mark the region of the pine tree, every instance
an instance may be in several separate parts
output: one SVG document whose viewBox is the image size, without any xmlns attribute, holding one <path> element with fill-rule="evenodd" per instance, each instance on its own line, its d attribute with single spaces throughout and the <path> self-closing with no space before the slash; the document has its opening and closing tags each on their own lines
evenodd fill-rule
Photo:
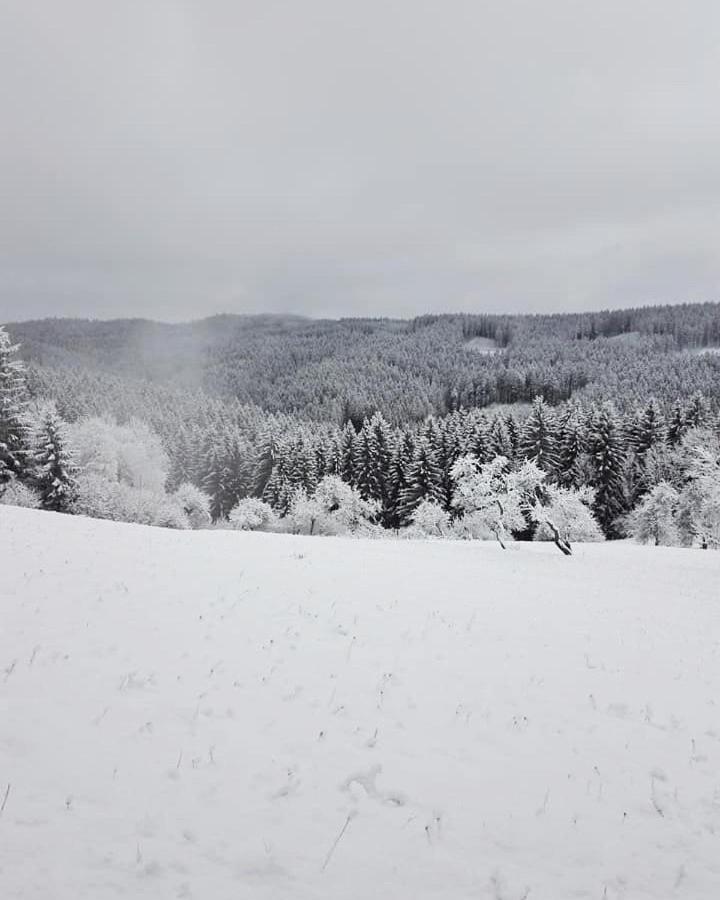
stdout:
<svg viewBox="0 0 720 900">
<path fill-rule="evenodd" d="M 702 427 L 706 424 L 709 417 L 709 412 L 706 400 L 701 394 L 695 394 L 692 398 L 685 411 L 685 420 L 687 427 Z"/>
<path fill-rule="evenodd" d="M 676 401 L 671 412 L 668 424 L 667 433 L 667 441 L 672 446 L 677 446 L 681 441 L 684 434 L 687 429 L 687 425 L 683 408 L 680 402 Z"/>
<path fill-rule="evenodd" d="M 357 435 L 352 422 L 348 421 L 344 427 L 340 435 L 338 451 L 338 473 L 343 480 L 349 484 L 354 484 L 354 456 L 356 439 Z"/>
<path fill-rule="evenodd" d="M 587 442 L 586 429 L 580 411 L 574 407 L 570 407 L 559 425 L 558 442 L 558 457 L 557 476 L 560 483 L 567 487 L 580 487 L 582 480 L 582 464 Z"/>
<path fill-rule="evenodd" d="M 37 446 L 34 456 L 35 463 L 34 486 L 39 493 L 41 505 L 43 509 L 59 512 L 68 512 L 77 494 L 76 476 L 77 470 L 67 445 L 62 423 L 54 408 L 49 408 L 43 415 L 37 434 Z"/>
<path fill-rule="evenodd" d="M 399 518 L 403 524 L 409 521 L 415 509 L 422 500 L 426 500 L 439 503 L 443 503 L 442 478 L 442 473 L 435 453 L 426 440 L 422 440 L 415 449 L 412 462 L 408 469 L 406 476 L 406 484 L 400 497 L 399 512 Z"/>
<path fill-rule="evenodd" d="M 366 419 L 355 439 L 353 451 L 353 484 L 359 490 L 362 497 L 366 499 L 380 499 L 382 492 L 382 486 L 377 437 L 371 421 Z"/>
<path fill-rule="evenodd" d="M 4 328 L 0 325 L 0 487 L 13 478 L 28 479 L 31 473 L 32 459 L 29 431 L 25 418 L 27 411 L 27 397 L 24 366 L 16 357 L 18 346 L 11 344 L 9 336 Z"/>
<path fill-rule="evenodd" d="M 559 466 L 558 445 L 558 431 L 555 416 L 542 398 L 538 396 L 533 402 L 531 411 L 525 422 L 520 439 L 520 448 L 525 458 L 536 463 L 539 468 L 550 474 L 556 472 Z"/>
<path fill-rule="evenodd" d="M 507 430 L 507 426 L 503 418 L 497 415 L 493 419 L 489 430 L 488 441 L 489 459 L 491 460 L 497 456 L 502 456 L 508 459 L 512 460 L 514 456 L 512 445 Z"/>
<path fill-rule="evenodd" d="M 273 429 L 267 429 L 261 438 L 259 450 L 255 461 L 253 491 L 254 495 L 262 498 L 272 473 L 278 453 L 278 439 Z"/>
<path fill-rule="evenodd" d="M 663 443 L 666 435 L 666 426 L 661 412 L 656 401 L 651 398 L 631 427 L 629 434 L 631 448 L 642 458 L 653 446 Z"/>
<path fill-rule="evenodd" d="M 213 521 L 217 521 L 227 515 L 231 507 L 227 506 L 226 490 L 227 476 L 224 454 L 221 446 L 215 446 L 210 438 L 206 445 L 207 449 L 205 459 L 204 471 L 202 481 L 202 488 L 210 498 L 210 511 Z"/>
<path fill-rule="evenodd" d="M 395 446 L 389 467 L 388 486 L 388 512 L 386 517 L 387 523 L 386 527 L 399 528 L 402 523 L 402 499 L 408 489 L 409 481 L 409 474 L 415 451 L 415 443 L 409 431 L 403 431 Z"/>
<path fill-rule="evenodd" d="M 623 436 L 617 415 L 611 403 L 605 403 L 595 414 L 591 421 L 589 431 L 589 444 L 594 473 L 594 486 L 596 490 L 594 509 L 597 519 L 608 538 L 618 537 L 620 533 L 616 520 L 626 511 L 625 472 L 626 455 Z"/>
</svg>

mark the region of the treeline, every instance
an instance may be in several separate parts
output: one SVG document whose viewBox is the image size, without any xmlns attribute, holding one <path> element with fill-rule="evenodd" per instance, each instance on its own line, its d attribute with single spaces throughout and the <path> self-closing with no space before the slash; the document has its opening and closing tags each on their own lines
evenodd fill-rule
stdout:
<svg viewBox="0 0 720 900">
<path fill-rule="evenodd" d="M 667 409 L 653 399 L 621 414 L 612 403 L 568 403 L 556 408 L 537 396 L 525 416 L 508 409 L 490 412 L 463 410 L 398 427 L 377 412 L 357 426 L 312 422 L 206 397 L 202 392 L 176 392 L 149 383 L 59 369 L 41 379 L 37 370 L 29 380 L 6 334 L 0 328 L 0 485 L 18 482 L 37 492 L 42 507 L 177 526 L 192 520 L 226 521 L 242 500 L 257 499 L 279 517 L 296 516 L 304 498 L 312 498 L 330 476 L 354 491 L 352 504 L 370 503 L 373 524 L 395 531 L 418 523 L 418 511 L 425 506 L 422 520 L 428 520 L 427 504 L 450 521 L 457 515 L 457 464 L 464 459 L 486 473 L 501 460 L 502 477 L 512 476 L 530 462 L 544 478 L 544 489 L 583 493 L 605 538 L 622 536 L 628 516 L 660 484 L 682 490 L 686 437 L 700 434 L 702 446 L 720 459 L 720 416 L 700 393 Z M 710 476 L 720 482 L 719 461 Z"/>
<path fill-rule="evenodd" d="M 720 332 L 720 304 L 691 304 L 582 314 L 547 316 L 440 315 L 420 317 L 410 321 L 358 319 L 315 321 L 298 318 L 221 316 L 186 325 L 165 325 L 137 320 L 106 322 L 49 320 L 16 324 L 9 329 L 14 339 L 22 342 L 25 358 L 41 374 L 61 370 L 143 381 L 154 387 L 182 388 L 222 402 L 341 425 L 349 421 L 356 427 L 377 412 L 391 424 L 400 425 L 463 410 L 482 409 L 498 404 L 530 403 L 538 395 L 554 406 L 572 400 L 585 403 L 611 401 L 622 413 L 652 395 L 666 412 L 676 399 L 703 393 L 715 405 L 720 392 Z M 478 337 L 490 344 L 478 348 Z"/>
</svg>

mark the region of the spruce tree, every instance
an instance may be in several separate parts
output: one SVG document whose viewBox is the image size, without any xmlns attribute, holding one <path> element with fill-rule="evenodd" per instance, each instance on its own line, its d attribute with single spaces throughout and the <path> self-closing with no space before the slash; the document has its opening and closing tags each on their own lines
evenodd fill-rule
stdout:
<svg viewBox="0 0 720 900">
<path fill-rule="evenodd" d="M 379 450 L 376 433 L 371 422 L 366 419 L 355 439 L 353 451 L 353 483 L 364 499 L 380 499 L 382 492 L 382 486 L 379 459 Z"/>
<path fill-rule="evenodd" d="M 625 472 L 626 456 L 622 432 L 617 414 L 611 403 L 606 403 L 597 410 L 590 423 L 589 446 L 594 472 L 594 486 L 597 490 L 593 509 L 599 522 L 607 538 L 618 537 L 620 533 L 617 520 L 626 510 Z"/>
<path fill-rule="evenodd" d="M 415 441 L 408 431 L 403 431 L 395 446 L 390 464 L 388 482 L 388 502 L 387 527 L 399 528 L 402 523 L 402 499 L 408 489 L 409 479 L 409 474 L 415 451 Z"/>
<path fill-rule="evenodd" d="M 412 461 L 406 473 L 406 484 L 400 497 L 399 512 L 399 517 L 402 523 L 408 522 L 416 508 L 422 500 L 425 500 L 442 504 L 443 500 L 442 479 L 442 472 L 435 453 L 426 440 L 422 440 L 415 449 Z"/>
<path fill-rule="evenodd" d="M 583 455 L 586 449 L 587 441 L 586 428 L 580 411 L 575 407 L 570 407 L 559 424 L 558 437 L 558 455 L 557 478 L 561 485 L 568 487 L 580 487 L 583 480 L 582 471 Z"/>
<path fill-rule="evenodd" d="M 549 474 L 555 473 L 559 467 L 558 444 L 558 431 L 555 416 L 541 397 L 536 397 L 533 403 L 531 411 L 524 424 L 520 439 L 520 448 L 525 458 L 534 462 L 540 468 Z"/>
<path fill-rule="evenodd" d="M 55 409 L 50 407 L 42 416 L 36 439 L 34 486 L 40 495 L 40 502 L 43 509 L 59 512 L 68 512 L 77 494 L 76 476 L 77 470 L 66 442 L 62 423 Z"/>
<path fill-rule="evenodd" d="M 631 427 L 629 436 L 631 448 L 642 458 L 654 446 L 664 442 L 666 434 L 666 428 L 663 416 L 656 401 L 651 398 Z"/>
<path fill-rule="evenodd" d="M 254 495 L 262 498 L 272 473 L 278 453 L 278 439 L 273 430 L 269 427 L 262 436 L 254 467 L 253 490 Z"/>
<path fill-rule="evenodd" d="M 684 434 L 687 429 L 687 424 L 684 410 L 680 402 L 676 401 L 672 409 L 668 423 L 667 434 L 667 441 L 672 446 L 677 446 L 681 441 Z"/>
<path fill-rule="evenodd" d="M 211 437 L 206 444 L 207 449 L 206 453 L 204 471 L 202 481 L 202 488 L 210 498 L 210 512 L 213 522 L 226 516 L 231 507 L 227 506 L 226 486 L 227 482 L 227 474 L 224 455 L 222 446 L 217 446 L 212 443 Z"/>
<path fill-rule="evenodd" d="M 26 421 L 27 407 L 27 396 L 24 367 L 21 361 L 16 357 L 18 346 L 12 344 L 4 327 L 0 326 L 0 487 L 13 478 L 28 480 L 32 466 L 32 456 L 29 431 Z"/>
</svg>

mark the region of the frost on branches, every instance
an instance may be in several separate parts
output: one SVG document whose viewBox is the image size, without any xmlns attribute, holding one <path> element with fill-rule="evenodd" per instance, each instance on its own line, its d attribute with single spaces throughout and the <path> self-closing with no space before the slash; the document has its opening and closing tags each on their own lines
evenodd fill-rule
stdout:
<svg viewBox="0 0 720 900">
<path fill-rule="evenodd" d="M 68 446 L 64 426 L 54 407 L 49 406 L 42 413 L 36 435 L 34 486 L 39 495 L 42 508 L 58 512 L 70 512 L 77 495 L 77 485 L 76 480 L 77 470 Z"/>
<path fill-rule="evenodd" d="M 264 501 L 257 498 L 248 497 L 238 501 L 229 514 L 228 521 L 233 528 L 238 530 L 267 531 L 275 530 L 277 523 L 277 515 L 270 505 Z"/>
<path fill-rule="evenodd" d="M 0 492 L 4 485 L 16 478 L 24 480 L 28 474 L 31 464 L 27 422 L 27 398 L 23 363 L 15 357 L 19 346 L 11 344 L 10 339 L 4 327 L 0 326 Z"/>
<path fill-rule="evenodd" d="M 602 541 L 602 534 L 590 508 L 596 496 L 590 488 L 576 490 L 546 483 L 547 474 L 533 461 L 526 461 L 518 470 L 513 470 L 505 457 L 497 457 L 484 465 L 479 465 L 477 459 L 471 456 L 460 457 L 453 467 L 452 473 L 457 485 L 452 504 L 464 513 L 457 528 L 465 528 L 471 536 L 482 536 L 483 531 L 493 535 L 504 549 L 507 539 L 534 526 L 536 540 L 552 540 L 565 555 L 571 555 L 571 540 Z"/>
<path fill-rule="evenodd" d="M 375 500 L 367 500 L 362 497 L 359 491 L 346 483 L 338 476 L 329 475 L 321 479 L 312 495 L 308 496 L 302 488 L 296 492 L 284 521 L 289 531 L 300 534 L 371 534 L 374 530 L 373 523 L 380 511 L 380 503 Z"/>
<path fill-rule="evenodd" d="M 662 545 L 698 546 L 705 549 L 720 547 L 720 440 L 714 432 L 704 428 L 694 428 L 688 432 L 674 456 L 673 474 L 676 483 L 672 484 L 664 480 L 655 485 L 644 497 L 639 505 L 627 518 L 626 523 L 629 534 L 637 541 Z"/>
<path fill-rule="evenodd" d="M 450 515 L 439 503 L 427 500 L 423 500 L 416 508 L 411 519 L 412 524 L 408 530 L 408 536 L 417 537 L 429 536 L 434 537 L 445 537 L 450 533 L 451 529 Z"/>
</svg>

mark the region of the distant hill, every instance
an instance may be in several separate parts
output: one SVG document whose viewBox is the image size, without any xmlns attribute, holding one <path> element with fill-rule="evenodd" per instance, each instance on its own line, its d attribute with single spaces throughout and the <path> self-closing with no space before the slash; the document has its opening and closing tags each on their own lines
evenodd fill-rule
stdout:
<svg viewBox="0 0 720 900">
<path fill-rule="evenodd" d="M 664 405 L 700 392 L 716 402 L 720 394 L 720 361 L 717 354 L 696 352 L 720 347 L 720 303 L 705 303 L 550 316 L 430 315 L 408 320 L 380 319 L 315 320 L 291 316 L 218 316 L 186 324 L 164 324 L 140 319 L 105 321 L 54 319 L 9 324 L 10 335 L 22 344 L 24 358 L 43 370 L 71 369 L 148 381 L 174 389 L 201 389 L 211 396 L 322 421 L 340 423 L 380 411 L 393 423 L 415 421 L 461 409 L 530 401 L 539 394 L 554 405 L 571 398 L 592 401 L 611 399 L 621 410 L 654 396 Z"/>
</svg>

